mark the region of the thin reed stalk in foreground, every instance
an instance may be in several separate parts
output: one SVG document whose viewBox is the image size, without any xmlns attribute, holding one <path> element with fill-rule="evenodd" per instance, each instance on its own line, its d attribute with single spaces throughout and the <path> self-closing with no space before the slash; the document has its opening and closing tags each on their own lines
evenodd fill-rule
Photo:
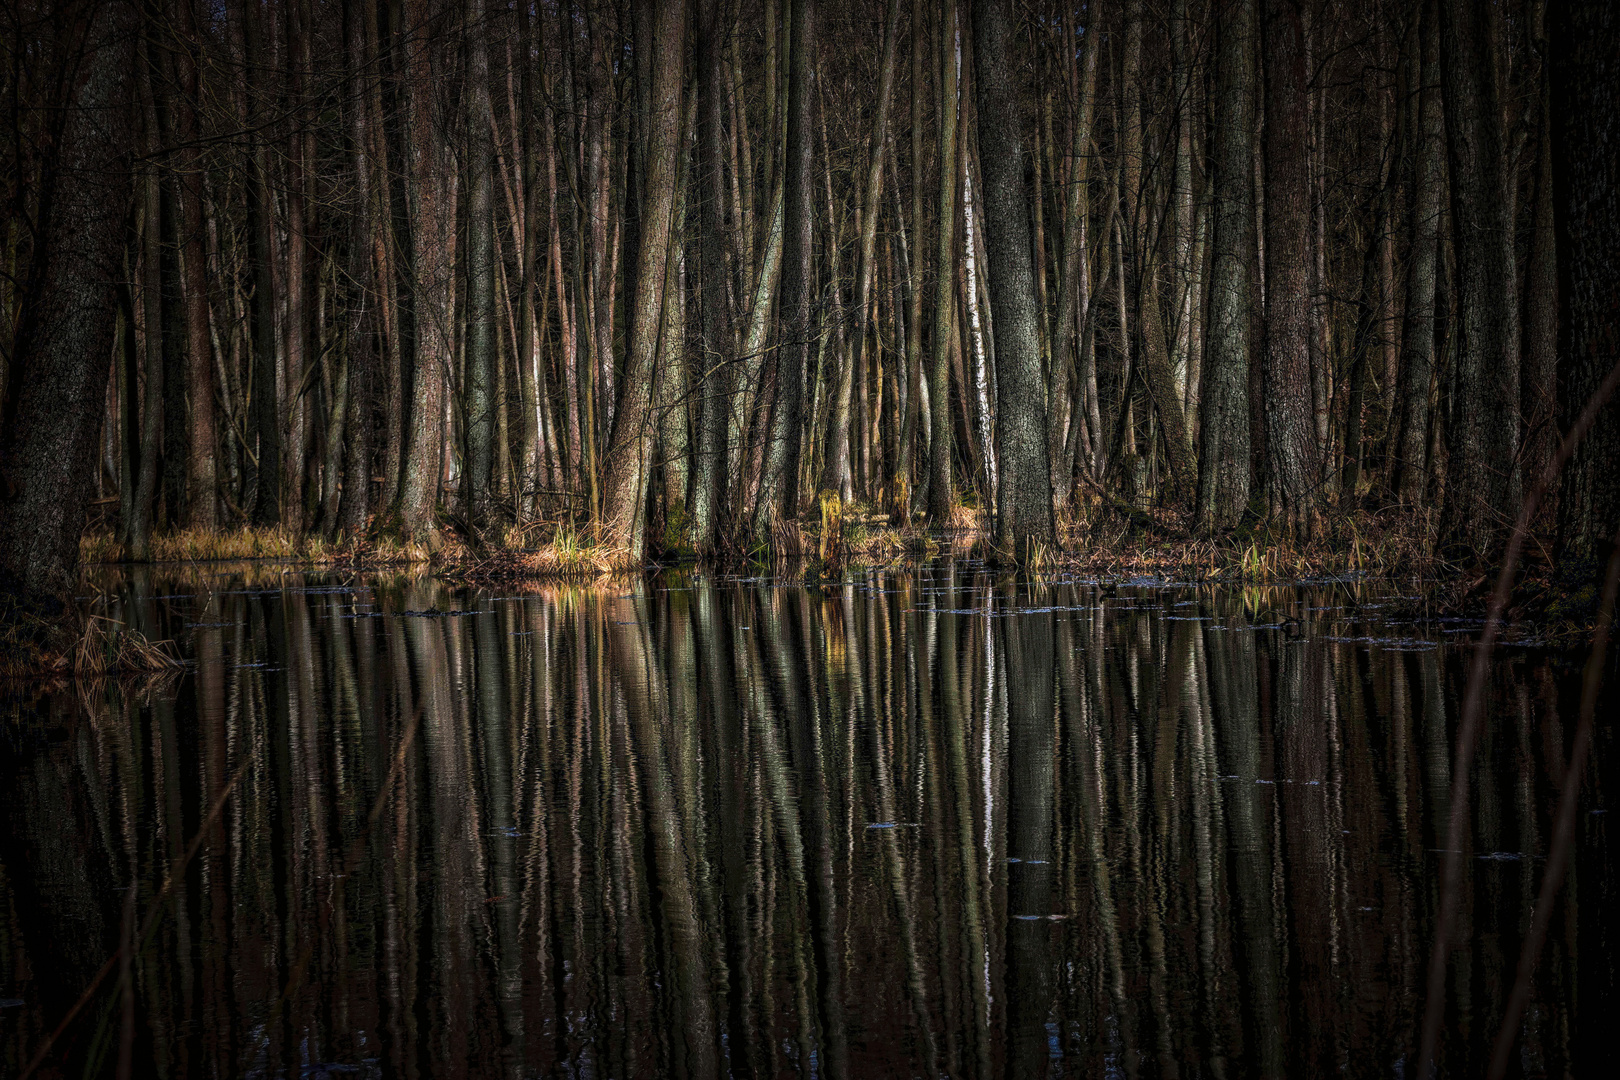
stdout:
<svg viewBox="0 0 1620 1080">
<path fill-rule="evenodd" d="M 1492 594 L 1484 627 L 1471 659 L 1455 749 L 1449 821 L 1442 866 L 1440 910 L 1428 970 L 1427 992 L 1420 1045 L 1419 1076 L 1430 1076 L 1435 1064 L 1444 1014 L 1445 980 L 1463 869 L 1462 846 L 1469 805 L 1471 773 L 1482 722 L 1484 691 L 1491 658 L 1512 590 L 1515 574 L 1532 522 L 1542 500 L 1596 420 L 1598 413 L 1620 384 L 1620 362 L 1616 363 L 1588 402 L 1533 489 L 1525 499 L 1513 528 Z"/>
</svg>

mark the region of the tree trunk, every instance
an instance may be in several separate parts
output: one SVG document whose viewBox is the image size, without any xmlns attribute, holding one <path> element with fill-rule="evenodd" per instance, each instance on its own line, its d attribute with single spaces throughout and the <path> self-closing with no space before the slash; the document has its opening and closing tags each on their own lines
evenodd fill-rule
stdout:
<svg viewBox="0 0 1620 1080">
<path fill-rule="evenodd" d="M 145 377 L 141 411 L 139 458 L 132 512 L 126 528 L 130 557 L 138 562 L 151 559 L 151 537 L 156 521 L 156 501 L 159 487 L 164 425 L 165 372 L 162 351 L 162 323 L 161 228 L 162 212 L 160 183 L 157 110 L 154 98 L 153 62 L 149 43 L 144 37 L 137 51 L 142 77 L 140 99 L 148 164 L 142 182 L 144 217 L 140 238 L 141 256 L 140 280 L 142 357 Z"/>
<path fill-rule="evenodd" d="M 493 187 L 493 147 L 491 143 L 488 52 L 484 0 L 470 0 L 465 9 L 467 62 L 466 85 L 463 96 L 467 178 L 466 377 L 466 430 L 463 507 L 473 536 L 490 524 L 496 435 L 498 345 L 497 341 Z"/>
<path fill-rule="evenodd" d="M 844 359 L 837 386 L 837 403 L 832 412 L 832 425 L 827 442 L 827 457 L 820 485 L 823 490 L 838 490 L 845 499 L 851 494 L 851 478 L 849 468 L 850 402 L 856 376 L 865 362 L 865 348 L 875 262 L 877 227 L 880 211 L 882 167 L 888 130 L 889 109 L 896 66 L 895 57 L 900 5 L 899 0 L 889 0 L 884 33 L 876 113 L 868 146 L 868 167 L 861 208 L 863 213 L 857 274 L 854 347 Z"/>
<path fill-rule="evenodd" d="M 956 259 L 954 230 L 957 197 L 956 134 L 959 105 L 960 44 L 956 0 L 945 0 L 940 26 L 938 135 L 939 193 L 936 211 L 939 226 L 935 265 L 936 272 L 932 362 L 929 374 L 931 418 L 929 517 L 936 527 L 948 522 L 955 501 L 952 479 L 952 429 L 949 401 L 949 364 L 954 325 L 953 319 Z"/>
<path fill-rule="evenodd" d="M 1561 58 L 1553 69 L 1554 161 L 1563 164 L 1555 179 L 1557 242 L 1562 323 L 1561 371 L 1564 388 L 1564 424 L 1570 427 L 1620 360 L 1620 231 L 1620 165 L 1614 148 L 1620 144 L 1620 11 L 1603 0 L 1573 0 L 1556 8 L 1551 54 Z M 1560 501 L 1558 546 L 1560 574 L 1577 605 L 1591 604 L 1610 554 L 1620 517 L 1620 414 L 1612 399 L 1598 413 L 1597 420 L 1564 472 Z"/>
<path fill-rule="evenodd" d="M 200 89 L 197 59 L 192 50 L 201 49 L 188 0 L 173 0 L 171 14 L 180 39 L 175 53 L 180 91 L 175 97 L 177 134 L 180 144 L 180 196 L 183 237 L 183 287 L 187 332 L 187 378 L 191 412 L 187 458 L 187 526 L 196 529 L 215 529 L 218 525 L 217 473 L 216 469 L 217 417 L 209 321 L 203 197 L 205 163 L 199 144 L 198 108 Z"/>
<path fill-rule="evenodd" d="M 693 545 L 700 554 L 713 554 L 718 548 L 728 489 L 727 446 L 734 389 L 734 338 L 725 283 L 725 231 L 722 200 L 722 164 L 724 157 L 724 90 L 720 49 L 719 0 L 698 0 L 696 45 L 698 122 L 696 154 L 700 236 L 698 260 L 702 345 L 700 369 L 698 450 L 691 502 Z"/>
<path fill-rule="evenodd" d="M 1266 340 L 1263 371 L 1268 475 L 1273 511 L 1282 515 L 1290 532 L 1307 537 L 1313 528 L 1315 487 L 1319 479 L 1321 450 L 1315 433 L 1312 409 L 1310 359 L 1312 346 L 1311 241 L 1312 225 L 1308 130 L 1309 122 L 1303 12 L 1296 0 L 1267 0 L 1263 45 L 1265 64 L 1265 284 Z"/>
<path fill-rule="evenodd" d="M 814 91 L 812 83 L 816 22 L 816 0 L 793 0 L 788 83 L 786 184 L 782 298 L 785 340 L 777 349 L 770 435 L 753 522 L 755 535 L 766 535 L 776 523 L 797 515 L 800 444 L 804 409 L 802 387 L 812 354 L 813 314 L 814 169 L 812 108 Z"/>
<path fill-rule="evenodd" d="M 1403 503 L 1416 506 L 1424 500 L 1428 477 L 1429 399 L 1436 354 L 1435 304 L 1442 219 L 1446 202 L 1444 152 L 1445 124 L 1439 74 L 1439 43 L 1436 0 L 1425 0 L 1420 33 L 1419 86 L 1416 123 L 1411 125 L 1413 146 L 1409 155 L 1412 169 L 1408 224 L 1411 243 L 1408 259 L 1399 400 L 1400 417 L 1394 481 L 1395 492 Z"/>
<path fill-rule="evenodd" d="M 653 66 L 648 139 L 646 197 L 640 216 L 639 266 L 636 271 L 627 359 L 623 379 L 623 393 L 616 411 L 606 457 L 602 524 L 609 542 L 620 548 L 629 562 L 641 562 L 644 550 L 646 501 L 654 427 L 651 409 L 654 370 L 662 322 L 680 143 L 684 47 L 684 7 L 680 0 L 659 0 L 654 31 L 658 46 Z"/>
<path fill-rule="evenodd" d="M 455 205 L 447 180 L 452 165 L 447 151 L 448 133 L 436 99 L 436 32 L 441 11 L 435 0 L 405 0 L 405 23 L 413 34 L 403 45 L 408 58 L 407 89 L 410 111 L 407 186 L 412 238 L 411 286 L 415 324 L 415 351 L 408 437 L 399 509 L 401 529 L 407 539 L 436 547 L 437 530 L 434 518 L 440 485 L 446 380 L 451 366 L 450 319 L 454 288 Z"/>
<path fill-rule="evenodd" d="M 1233 527 L 1249 502 L 1250 460 L 1248 381 L 1251 358 L 1250 337 L 1255 224 L 1252 162 L 1256 81 L 1255 0 L 1233 0 L 1217 28 L 1216 81 L 1214 110 L 1213 251 L 1209 295 L 1207 359 L 1204 366 L 1197 517 L 1199 530 L 1208 534 Z"/>
<path fill-rule="evenodd" d="M 274 228 L 274 194 L 271 187 L 268 150 L 259 128 L 270 110 L 263 80 L 269 66 L 262 56 L 267 44 L 260 21 L 263 15 L 250 5 L 243 16 L 244 50 L 240 60 L 246 72 L 249 115 L 254 133 L 246 169 L 247 232 L 254 285 L 252 309 L 253 344 L 252 419 L 257 445 L 255 524 L 278 525 L 281 519 L 280 402 L 277 383 L 276 312 L 275 284 L 272 261 L 275 257 Z"/>
<path fill-rule="evenodd" d="M 1070 151 L 1071 168 L 1064 221 L 1059 300 L 1051 353 L 1052 417 L 1054 421 L 1070 410 L 1070 382 L 1077 328 L 1084 326 L 1090 316 L 1091 294 L 1088 245 L 1090 148 L 1098 56 L 1095 9 L 1084 37 L 1079 65 L 1078 101 Z M 1068 501 L 1073 475 L 1073 460 L 1067 450 L 1072 440 L 1065 439 L 1059 422 L 1049 425 L 1055 506 L 1062 506 Z M 1078 388 L 1080 396 L 1070 423 L 1072 429 L 1088 402 L 1086 362 L 1082 359 Z"/>
<path fill-rule="evenodd" d="M 78 546 L 95 477 L 94 465 L 108 376 L 124 240 L 125 213 L 133 190 L 129 157 L 135 124 L 126 111 L 134 63 L 135 7 L 120 3 L 97 7 L 71 105 L 63 119 L 40 204 L 48 212 L 37 224 L 42 248 L 34 286 L 21 302 L 9 365 L 0 438 L 0 589 L 19 597 L 24 606 L 43 602 L 54 615 L 71 588 L 78 568 Z"/>
<path fill-rule="evenodd" d="M 1491 560 L 1506 540 L 1506 526 L 1518 508 L 1519 353 L 1512 221 L 1510 217 L 1499 83 L 1490 15 L 1472 0 L 1440 0 L 1441 73 L 1445 92 L 1445 118 L 1459 286 L 1456 397 L 1448 427 L 1448 471 L 1442 531 L 1448 547 Z"/>
<path fill-rule="evenodd" d="M 1027 196 L 1024 183 L 1025 162 L 1017 102 L 1012 42 L 1013 20 L 1004 0 L 976 0 L 974 28 L 975 70 L 992 315 L 996 327 L 997 401 L 996 451 L 1000 464 L 995 536 L 997 547 L 1023 564 L 1056 552 L 1048 435 Z"/>
</svg>

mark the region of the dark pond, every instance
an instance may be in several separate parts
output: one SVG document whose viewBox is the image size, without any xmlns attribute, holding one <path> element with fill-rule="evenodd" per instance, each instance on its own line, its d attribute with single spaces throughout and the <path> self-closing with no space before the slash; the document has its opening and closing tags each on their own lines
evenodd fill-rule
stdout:
<svg viewBox="0 0 1620 1080">
<path fill-rule="evenodd" d="M 205 1077 L 437 1076 L 1414 1076 L 1468 630 L 1398 623 L 1396 589 L 1347 583 L 1246 590 L 1065 581 L 1015 585 L 961 563 L 821 587 L 669 574 L 611 590 L 552 586 L 517 595 L 453 589 L 431 580 L 299 575 L 261 567 L 237 575 L 101 581 L 96 609 L 177 641 L 188 667 L 166 681 L 73 684 L 4 708 L 0 734 L 0 1076 L 16 1077 L 93 984 L 40 1074 Z M 1493 672 L 1447 1000 L 1446 1075 L 1483 1076 L 1539 888 L 1578 703 L 1580 656 L 1506 650 Z M 1570 868 L 1513 1053 L 1510 1075 L 1590 1075 L 1617 1006 L 1616 880 L 1605 815 L 1617 761 L 1603 705 Z"/>
</svg>

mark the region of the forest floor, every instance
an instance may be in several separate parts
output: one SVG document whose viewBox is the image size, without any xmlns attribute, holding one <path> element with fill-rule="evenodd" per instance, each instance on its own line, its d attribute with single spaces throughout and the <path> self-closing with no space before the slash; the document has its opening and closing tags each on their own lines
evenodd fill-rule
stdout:
<svg viewBox="0 0 1620 1080">
<path fill-rule="evenodd" d="M 177 532 L 155 537 L 149 563 L 131 564 L 122 545 L 107 531 L 92 531 L 81 540 L 81 560 L 92 603 L 54 614 L 21 609 L 0 597 L 0 679 L 165 673 L 181 662 L 171 643 L 153 641 L 97 612 L 94 597 L 110 596 L 133 565 L 181 575 L 230 563 L 249 579 L 277 579 L 289 569 L 349 570 L 414 577 L 427 572 L 450 582 L 481 586 L 604 581 L 647 570 L 695 564 L 689 552 L 662 550 L 645 566 L 626 565 L 622 553 L 566 522 L 534 521 L 486 532 L 475 545 L 448 527 L 435 551 L 387 538 L 342 544 L 277 528 Z M 1173 514 L 1096 503 L 1059 521 L 1059 549 L 1032 571 L 1042 576 L 1109 582 L 1149 581 L 1227 587 L 1276 586 L 1303 582 L 1400 581 L 1414 619 L 1483 618 L 1497 570 L 1447 561 L 1436 554 L 1434 516 L 1397 509 L 1322 514 L 1316 535 L 1304 542 L 1247 524 L 1216 538 L 1197 538 Z M 864 569 L 898 570 L 948 556 L 994 566 L 999 561 L 984 516 L 960 505 L 944 529 L 898 524 L 867 506 L 833 503 L 818 518 L 784 523 L 766 546 L 736 553 L 723 568 L 815 584 Z M 1591 636 L 1596 597 L 1564 591 L 1556 581 L 1548 538 L 1537 535 L 1527 547 L 1503 626 L 1503 641 L 1573 644 Z"/>
<path fill-rule="evenodd" d="M 1094 497 L 1075 514 L 1059 517 L 1059 549 L 1034 571 L 1110 581 L 1144 578 L 1193 584 L 1274 585 L 1305 581 L 1385 579 L 1414 584 L 1422 612 L 1483 617 L 1496 569 L 1448 561 L 1436 553 L 1434 513 L 1393 507 L 1322 513 L 1315 535 L 1303 541 L 1248 523 L 1215 538 L 1197 537 L 1172 512 L 1103 504 Z M 444 528 L 436 551 L 386 538 L 344 544 L 276 529 L 173 533 L 153 538 L 152 563 L 175 565 L 247 560 L 328 569 L 391 570 L 407 574 L 426 573 L 473 585 L 555 580 L 589 581 L 693 562 L 691 554 L 667 544 L 644 565 L 627 565 L 621 552 L 566 521 L 539 520 L 488 530 L 474 544 L 454 528 Z M 768 545 L 734 553 L 725 568 L 770 573 L 796 580 L 823 581 L 856 569 L 897 569 L 947 556 L 999 563 L 985 516 L 969 506 L 958 506 L 944 529 L 898 524 L 870 506 L 830 502 L 817 517 L 780 525 Z M 1596 596 L 1566 595 L 1556 586 L 1548 538 L 1535 536 L 1527 547 L 1507 616 L 1511 638 L 1581 637 L 1589 632 Z M 124 563 L 124 547 L 105 531 L 88 533 L 80 545 L 85 567 Z"/>
</svg>

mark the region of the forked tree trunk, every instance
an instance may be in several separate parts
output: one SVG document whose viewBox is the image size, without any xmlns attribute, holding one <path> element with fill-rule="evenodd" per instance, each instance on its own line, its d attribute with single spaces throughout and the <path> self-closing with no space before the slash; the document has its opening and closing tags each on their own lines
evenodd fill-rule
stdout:
<svg viewBox="0 0 1620 1080">
<path fill-rule="evenodd" d="M 609 542 L 623 549 L 625 559 L 640 563 L 644 551 L 646 502 L 655 428 L 651 411 L 654 370 L 661 329 L 680 143 L 684 48 L 684 5 L 678 0 L 659 0 L 654 31 L 658 47 L 653 66 L 648 139 L 646 198 L 640 217 L 639 265 L 636 271 L 627 359 L 623 379 L 623 393 L 616 410 L 604 465 L 605 478 L 602 522 Z"/>
</svg>

